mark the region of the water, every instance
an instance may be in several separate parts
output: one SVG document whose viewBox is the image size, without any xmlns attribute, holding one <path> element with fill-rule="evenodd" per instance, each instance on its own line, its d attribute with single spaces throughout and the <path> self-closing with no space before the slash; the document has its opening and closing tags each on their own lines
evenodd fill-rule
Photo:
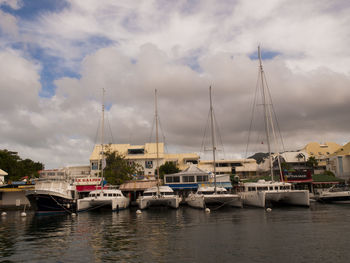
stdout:
<svg viewBox="0 0 350 263">
<path fill-rule="evenodd" d="M 36 216 L 29 211 L 26 217 L 20 217 L 20 211 L 9 211 L 6 217 L 0 217 L 0 262 L 284 262 L 349 262 L 350 254 L 350 205 L 329 205 L 313 203 L 310 209 L 304 208 L 275 208 L 270 212 L 252 208 L 237 209 L 225 208 L 208 213 L 184 206 L 177 210 L 151 209 L 136 215 L 136 209 L 127 210 L 116 213 L 106 211 L 81 213 L 74 217 L 69 215 L 57 216 Z"/>
</svg>

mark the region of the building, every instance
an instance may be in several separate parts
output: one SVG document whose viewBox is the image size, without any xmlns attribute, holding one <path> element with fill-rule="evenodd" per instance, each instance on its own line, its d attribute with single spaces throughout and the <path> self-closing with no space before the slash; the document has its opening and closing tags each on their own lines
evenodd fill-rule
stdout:
<svg viewBox="0 0 350 263">
<path fill-rule="evenodd" d="M 308 157 L 315 157 L 315 158 L 318 163 L 317 167 L 315 167 L 314 173 L 317 174 L 323 174 L 327 169 L 327 167 L 328 157 L 340 148 L 342 146 L 338 144 L 333 142 L 326 142 L 322 144 L 315 142 L 310 142 L 301 150 L 307 153 Z"/>
<path fill-rule="evenodd" d="M 216 163 L 216 174 L 220 175 L 221 174 L 233 174 L 238 176 L 241 178 L 245 178 L 255 176 L 257 171 L 257 164 L 255 159 L 238 159 L 236 160 L 218 160 L 214 163 Z M 212 160 L 201 160 L 198 165 L 199 168 L 207 171 L 212 172 L 214 171 L 213 162 Z"/>
<path fill-rule="evenodd" d="M 0 170 L 0 185 L 6 184 L 5 183 L 5 176 L 9 174 L 1 169 Z"/>
<path fill-rule="evenodd" d="M 170 154 L 164 152 L 164 143 L 158 143 L 158 160 L 157 157 L 157 143 L 147 143 L 144 145 L 116 144 L 104 145 L 105 151 L 117 152 L 125 157 L 125 159 L 131 162 L 138 164 L 142 168 L 143 172 L 146 177 L 154 177 L 157 166 L 157 161 L 159 166 L 160 166 L 166 162 L 174 162 L 180 170 L 185 169 L 189 163 L 198 163 L 199 159 L 199 155 L 192 153 Z M 94 149 L 90 157 L 90 163 L 91 173 L 95 174 L 99 173 L 102 162 L 101 159 L 102 148 L 101 145 L 95 145 Z"/>
<path fill-rule="evenodd" d="M 350 142 L 349 142 L 334 152 L 334 153 L 330 154 L 327 166 L 327 169 L 332 172 L 338 177 L 345 180 L 349 180 L 350 178 Z"/>
</svg>

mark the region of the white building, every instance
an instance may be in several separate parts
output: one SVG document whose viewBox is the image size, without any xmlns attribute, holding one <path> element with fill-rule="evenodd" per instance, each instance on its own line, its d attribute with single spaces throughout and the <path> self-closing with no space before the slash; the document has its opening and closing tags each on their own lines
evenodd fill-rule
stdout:
<svg viewBox="0 0 350 263">
<path fill-rule="evenodd" d="M 5 176 L 8 175 L 6 172 L 1 169 L 0 170 L 0 185 L 6 184 L 5 183 Z"/>
</svg>

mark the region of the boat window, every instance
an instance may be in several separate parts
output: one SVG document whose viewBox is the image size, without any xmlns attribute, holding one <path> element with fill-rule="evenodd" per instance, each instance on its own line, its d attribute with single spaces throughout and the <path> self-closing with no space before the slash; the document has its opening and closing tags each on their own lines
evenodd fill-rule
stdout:
<svg viewBox="0 0 350 263">
<path fill-rule="evenodd" d="M 275 186 L 275 190 L 278 190 L 278 186 Z"/>
<path fill-rule="evenodd" d="M 114 192 L 113 196 L 117 196 L 116 192 L 115 194 Z"/>
<path fill-rule="evenodd" d="M 152 193 L 150 192 L 142 194 L 145 196 L 152 196 Z"/>
<path fill-rule="evenodd" d="M 172 192 L 164 192 L 160 194 L 167 195 L 174 195 L 174 193 Z"/>
<path fill-rule="evenodd" d="M 248 187 L 248 191 L 256 191 L 256 187 Z"/>
<path fill-rule="evenodd" d="M 99 195 L 101 194 L 96 194 L 97 197 L 101 196 Z"/>
<path fill-rule="evenodd" d="M 258 191 L 261 191 L 268 190 L 268 187 L 257 187 Z"/>
<path fill-rule="evenodd" d="M 103 196 L 107 196 L 106 192 L 105 194 L 104 192 Z"/>
<path fill-rule="evenodd" d="M 273 190 L 273 187 L 269 187 L 269 190 Z"/>
<path fill-rule="evenodd" d="M 114 195 L 111 193 L 107 195 L 110 197 L 112 197 Z"/>
</svg>

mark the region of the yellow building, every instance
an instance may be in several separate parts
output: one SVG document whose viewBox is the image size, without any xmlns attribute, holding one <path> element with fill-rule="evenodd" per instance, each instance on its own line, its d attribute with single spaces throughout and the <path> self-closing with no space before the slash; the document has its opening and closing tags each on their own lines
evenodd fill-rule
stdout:
<svg viewBox="0 0 350 263">
<path fill-rule="evenodd" d="M 125 159 L 140 165 L 143 169 L 146 176 L 154 177 L 157 164 L 157 143 L 147 143 L 144 145 L 116 144 L 104 145 L 104 151 L 109 151 L 113 152 L 115 151 L 124 156 L 125 156 Z M 173 162 L 177 165 L 180 170 L 185 169 L 188 165 L 188 163 L 198 163 L 199 157 L 197 154 L 193 153 L 169 154 L 164 152 L 164 143 L 158 143 L 158 165 L 160 166 L 168 161 Z M 92 174 L 97 174 L 100 168 L 99 161 L 101 159 L 101 155 L 102 149 L 101 145 L 95 145 L 94 149 L 90 157 L 90 166 Z"/>
<path fill-rule="evenodd" d="M 233 174 L 237 175 L 241 178 L 245 178 L 253 176 L 257 175 L 256 174 L 257 168 L 257 164 L 255 159 L 238 159 L 234 160 L 217 160 L 216 163 L 216 174 Z M 213 167 L 213 161 L 211 160 L 201 160 L 198 165 L 200 169 L 208 171 L 213 172 L 214 168 Z"/>
<path fill-rule="evenodd" d="M 327 166 L 328 170 L 333 172 L 336 176 L 343 179 L 348 180 L 350 179 L 350 142 L 342 146 L 337 150 L 334 153 L 330 154 L 329 159 Z"/>
<path fill-rule="evenodd" d="M 307 153 L 309 157 L 315 157 L 318 163 L 318 165 L 315 169 L 315 174 L 323 173 L 326 169 L 327 163 L 329 156 L 339 149 L 342 146 L 338 144 L 333 142 L 325 142 L 324 144 L 320 144 L 316 142 L 310 142 L 301 150 L 306 152 Z"/>
</svg>

